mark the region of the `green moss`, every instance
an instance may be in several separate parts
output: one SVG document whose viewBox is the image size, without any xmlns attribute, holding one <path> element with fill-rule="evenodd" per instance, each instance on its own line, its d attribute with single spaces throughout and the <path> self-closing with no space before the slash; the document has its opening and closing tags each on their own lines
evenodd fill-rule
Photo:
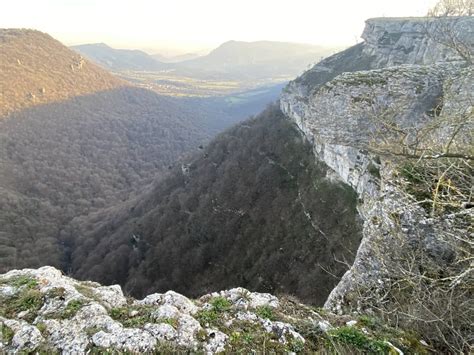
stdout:
<svg viewBox="0 0 474 355">
<path fill-rule="evenodd" d="M 141 315 L 143 316 L 138 316 L 129 318 L 129 319 L 122 322 L 122 324 L 126 327 L 141 327 L 145 325 L 146 323 L 150 323 L 152 321 L 150 317 L 146 315 Z"/>
<path fill-rule="evenodd" d="M 18 299 L 13 303 L 17 311 L 32 311 L 39 310 L 43 304 L 43 299 L 42 295 L 39 290 L 32 289 L 28 289 L 27 291 L 22 293 Z"/>
<path fill-rule="evenodd" d="M 112 308 L 109 312 L 110 316 L 121 323 L 126 327 L 140 327 L 144 325 L 153 321 L 151 314 L 153 310 L 153 307 L 147 306 L 129 306 L 131 307 L 126 307 Z M 132 312 L 137 313 L 132 316 Z"/>
<path fill-rule="evenodd" d="M 30 322 L 36 318 L 37 312 L 42 306 L 44 302 L 43 299 L 43 295 L 35 288 L 37 284 L 30 278 L 22 278 L 15 279 L 16 284 L 21 287 L 18 293 L 10 297 L 0 297 L 0 316 L 13 319 L 21 312 L 28 311 L 28 312 L 23 319 Z"/>
<path fill-rule="evenodd" d="M 71 300 L 66 306 L 65 308 L 60 315 L 61 320 L 62 319 L 68 319 L 73 318 L 82 307 L 85 303 L 84 300 Z"/>
<path fill-rule="evenodd" d="M 1 330 L 3 343 L 10 344 L 14 336 L 14 334 L 13 330 L 8 327 L 4 325 L 2 327 L 1 325 Z"/>
<path fill-rule="evenodd" d="M 122 308 L 112 308 L 109 312 L 109 314 L 113 319 L 118 320 L 128 317 L 129 312 L 127 308 L 126 308 L 120 307 Z"/>
<path fill-rule="evenodd" d="M 371 338 L 355 327 L 341 327 L 330 332 L 329 335 L 333 343 L 337 343 L 349 346 L 369 354 L 389 354 L 391 347 L 385 342 L 381 340 Z"/>
<path fill-rule="evenodd" d="M 36 279 L 32 277 L 24 275 L 23 276 L 19 276 L 8 278 L 6 278 L 0 279 L 0 285 L 8 285 L 17 288 L 24 287 L 32 289 L 33 288 L 37 287 L 38 283 Z"/>
<path fill-rule="evenodd" d="M 290 343 L 286 345 L 279 342 L 275 334 L 266 332 L 259 323 L 248 322 L 244 321 L 234 321 L 232 325 L 232 330 L 227 330 L 226 334 L 230 334 L 229 341 L 226 347 L 226 351 L 229 353 L 238 353 L 242 354 L 257 353 L 286 353 L 291 350 L 289 349 Z"/>
<path fill-rule="evenodd" d="M 210 303 L 215 311 L 218 312 L 223 312 L 227 311 L 231 308 L 232 304 L 232 303 L 225 298 L 223 297 L 216 297 L 212 299 Z"/>
<path fill-rule="evenodd" d="M 222 317 L 222 314 L 231 310 L 232 303 L 225 298 L 220 296 L 214 298 L 210 300 L 211 309 L 204 309 L 199 311 L 196 315 L 196 319 L 204 326 L 217 326 L 220 321 Z"/>
<path fill-rule="evenodd" d="M 201 310 L 197 312 L 195 317 L 200 323 L 200 324 L 204 326 L 208 325 L 210 326 L 215 324 L 219 318 L 219 314 L 213 309 L 209 309 L 211 310 Z"/>
<path fill-rule="evenodd" d="M 46 324 L 41 322 L 37 324 L 36 325 L 37 329 L 43 334 L 45 334 L 45 333 L 47 329 Z"/>
<path fill-rule="evenodd" d="M 366 315 L 363 315 L 359 317 L 358 322 L 360 325 L 366 327 L 370 329 L 375 330 L 380 323 L 379 320 L 374 317 Z"/>
<path fill-rule="evenodd" d="M 270 306 L 266 305 L 264 306 L 260 306 L 256 308 L 255 313 L 262 318 L 272 320 L 276 319 L 275 318 L 273 310 Z"/>
<path fill-rule="evenodd" d="M 378 179 L 382 178 L 381 177 L 380 172 L 380 168 L 371 162 L 371 164 L 370 162 L 367 168 L 367 171 L 373 176 Z"/>
<path fill-rule="evenodd" d="M 298 339 L 291 339 L 293 340 L 289 341 L 288 348 L 291 352 L 299 353 L 304 351 L 305 347 L 305 344 L 302 340 Z"/>
</svg>

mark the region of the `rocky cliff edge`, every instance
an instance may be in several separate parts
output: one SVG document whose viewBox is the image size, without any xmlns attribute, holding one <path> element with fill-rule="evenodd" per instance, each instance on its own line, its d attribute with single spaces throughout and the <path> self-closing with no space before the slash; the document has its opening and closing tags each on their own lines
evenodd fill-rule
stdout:
<svg viewBox="0 0 474 355">
<path fill-rule="evenodd" d="M 184 351 L 194 351 L 211 354 L 221 352 L 307 352 L 338 347 L 387 352 L 403 349 L 424 349 L 423 344 L 398 330 L 390 330 L 390 334 L 380 328 L 375 328 L 375 322 L 368 318 L 340 317 L 302 305 L 295 299 L 251 292 L 242 288 L 236 288 L 206 295 L 194 301 L 172 291 L 161 294 L 156 293 L 139 300 L 126 297 L 118 285 L 106 286 L 86 281 L 78 281 L 68 277 L 53 267 L 43 267 L 38 269 L 13 270 L 0 276 L 0 352 L 11 353 L 29 352 L 74 354 L 111 352 L 116 353 L 164 353 Z M 358 342 L 351 342 L 354 336 Z"/>
</svg>

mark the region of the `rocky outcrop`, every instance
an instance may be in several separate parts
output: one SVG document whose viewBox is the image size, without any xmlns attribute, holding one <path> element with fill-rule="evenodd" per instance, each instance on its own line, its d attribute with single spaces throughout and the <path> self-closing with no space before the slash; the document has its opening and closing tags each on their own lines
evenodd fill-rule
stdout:
<svg viewBox="0 0 474 355">
<path fill-rule="evenodd" d="M 344 182 L 349 184 L 360 194 L 368 194 L 372 196 L 378 195 L 374 173 L 370 171 L 370 167 L 379 164 L 370 160 L 366 148 L 375 137 L 378 117 L 382 115 L 393 114 L 393 118 L 401 127 L 414 129 L 428 120 L 427 112 L 437 105 L 443 91 L 443 78 L 453 69 L 440 66 L 431 67 L 414 65 L 406 65 L 384 69 L 343 73 L 312 91 L 302 99 L 292 91 L 291 85 L 281 96 L 281 108 L 298 126 L 305 136 L 313 142 L 315 154 L 337 173 Z"/>
<path fill-rule="evenodd" d="M 405 340 L 403 332 L 392 333 L 389 341 L 371 330 L 364 330 L 364 321 L 326 314 L 322 315 L 292 299 L 275 297 L 269 294 L 253 293 L 241 287 L 206 295 L 197 300 L 192 300 L 172 291 L 161 294 L 152 294 L 141 300 L 135 300 L 124 296 L 119 285 L 105 286 L 91 282 L 81 282 L 65 276 L 57 268 L 43 267 L 39 269 L 14 270 L 0 276 L 0 352 L 11 353 L 35 352 L 44 353 L 80 354 L 94 352 L 134 353 L 190 351 L 211 354 L 226 351 L 260 352 L 267 351 L 280 353 L 292 351 L 309 351 L 329 341 L 336 342 L 341 341 L 340 331 L 354 333 L 364 341 L 361 346 L 385 351 L 414 348 Z"/>
<path fill-rule="evenodd" d="M 376 19 L 368 20 L 363 36 L 365 42 L 324 60 L 287 86 L 281 96 L 281 107 L 287 116 L 296 123 L 305 137 L 312 142 L 316 159 L 325 162 L 336 174 L 330 175 L 353 187 L 358 193 L 360 198 L 359 211 L 364 220 L 364 236 L 354 264 L 331 294 L 325 306 L 329 309 L 343 313 L 345 305 L 351 310 L 358 309 L 358 300 L 354 295 L 362 284 L 365 289 L 382 289 L 385 278 L 390 275 L 390 261 L 416 245 L 441 265 L 448 260 L 451 251 L 441 239 L 442 231 L 450 228 L 450 220 L 428 218 L 424 210 L 415 204 L 398 189 L 390 164 L 382 157 L 369 153 L 368 147 L 373 143 L 391 138 L 391 132 L 380 130 L 380 118 L 390 119 L 396 127 L 413 133 L 433 121 L 433 109 L 443 107 L 441 114 L 472 108 L 472 96 L 474 79 L 472 67 L 466 67 L 457 52 L 429 34 L 438 30 L 440 26 L 451 29 L 472 52 L 473 43 L 474 17 L 465 17 L 440 20 L 416 19 Z M 472 144 L 472 121 L 471 126 L 463 128 L 464 144 Z M 445 130 L 433 130 L 433 139 L 441 139 L 450 133 Z"/>
<path fill-rule="evenodd" d="M 362 35 L 364 42 L 364 51 L 368 56 L 373 56 L 372 67 L 376 68 L 409 64 L 415 64 L 428 65 L 440 62 L 454 62 L 464 59 L 453 47 L 449 42 L 465 43 L 471 49 L 474 45 L 474 17 L 449 17 L 447 18 L 377 18 L 367 20 L 365 29 Z"/>
</svg>

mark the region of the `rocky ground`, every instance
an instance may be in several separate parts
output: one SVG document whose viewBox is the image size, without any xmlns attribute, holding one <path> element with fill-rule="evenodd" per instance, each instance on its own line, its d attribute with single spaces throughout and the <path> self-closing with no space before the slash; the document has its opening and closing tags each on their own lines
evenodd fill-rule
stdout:
<svg viewBox="0 0 474 355">
<path fill-rule="evenodd" d="M 155 353 L 183 351 L 195 351 L 209 354 L 223 352 L 308 352 L 318 351 L 327 352 L 384 353 L 400 353 L 407 351 L 422 353 L 427 350 L 420 339 L 383 325 L 376 318 L 362 317 L 336 316 L 319 309 L 310 308 L 289 297 L 278 298 L 270 294 L 254 293 L 242 288 L 236 288 L 206 295 L 193 301 L 171 290 L 163 294 L 154 293 L 139 301 L 126 297 L 118 285 L 106 286 L 91 282 L 73 280 L 51 266 L 37 269 L 14 270 L 0 276 L 0 352 L 11 353 L 56 353 L 71 354 L 111 352 L 116 353 L 142 352 Z"/>
</svg>

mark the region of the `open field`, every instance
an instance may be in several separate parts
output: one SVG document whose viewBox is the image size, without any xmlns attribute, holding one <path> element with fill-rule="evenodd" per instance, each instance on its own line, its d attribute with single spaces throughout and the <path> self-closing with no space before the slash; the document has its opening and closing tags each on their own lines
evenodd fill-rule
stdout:
<svg viewBox="0 0 474 355">
<path fill-rule="evenodd" d="M 177 75 L 171 71 L 122 71 L 114 74 L 141 87 L 149 89 L 163 95 L 182 97 L 204 97 L 227 96 L 254 90 L 263 87 L 269 87 L 284 83 L 292 79 L 292 77 L 283 76 L 264 80 L 229 80 L 207 79 L 201 79 L 188 76 Z"/>
</svg>

